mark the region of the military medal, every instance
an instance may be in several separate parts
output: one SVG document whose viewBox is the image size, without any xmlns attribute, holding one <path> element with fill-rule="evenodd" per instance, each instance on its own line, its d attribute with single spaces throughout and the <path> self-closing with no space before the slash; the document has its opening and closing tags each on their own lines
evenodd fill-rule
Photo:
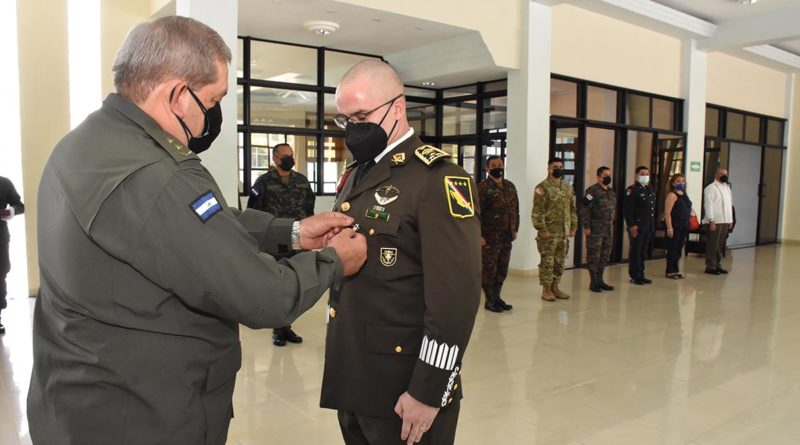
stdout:
<svg viewBox="0 0 800 445">
<path fill-rule="evenodd" d="M 392 185 L 386 185 L 377 189 L 374 195 L 377 202 L 382 206 L 384 206 L 395 201 L 399 196 L 400 192 L 398 188 Z"/>
<path fill-rule="evenodd" d="M 381 220 L 385 222 L 389 221 L 390 214 L 385 211 L 385 207 L 380 206 L 376 205 L 366 211 L 365 216 L 368 218 Z"/>
</svg>

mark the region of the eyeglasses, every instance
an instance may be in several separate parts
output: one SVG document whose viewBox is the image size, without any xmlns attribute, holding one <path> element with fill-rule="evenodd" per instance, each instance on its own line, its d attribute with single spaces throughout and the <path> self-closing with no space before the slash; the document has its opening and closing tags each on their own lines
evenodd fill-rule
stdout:
<svg viewBox="0 0 800 445">
<path fill-rule="evenodd" d="M 345 129 L 349 123 L 355 123 L 362 122 L 366 121 L 370 114 L 387 105 L 391 104 L 399 98 L 403 96 L 402 93 L 380 105 L 376 107 L 371 110 L 364 112 L 357 112 L 350 116 L 342 114 L 338 114 L 333 117 L 334 121 L 337 126 L 343 129 Z"/>
</svg>

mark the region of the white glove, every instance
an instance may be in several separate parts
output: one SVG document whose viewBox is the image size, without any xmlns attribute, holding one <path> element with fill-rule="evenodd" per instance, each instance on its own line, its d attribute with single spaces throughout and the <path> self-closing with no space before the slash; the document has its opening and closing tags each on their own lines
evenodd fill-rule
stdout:
<svg viewBox="0 0 800 445">
<path fill-rule="evenodd" d="M 10 207 L 10 206 L 5 209 L 6 210 L 10 212 L 8 215 L 2 217 L 1 219 L 5 221 L 10 221 L 15 215 L 15 211 L 14 207 Z"/>
</svg>

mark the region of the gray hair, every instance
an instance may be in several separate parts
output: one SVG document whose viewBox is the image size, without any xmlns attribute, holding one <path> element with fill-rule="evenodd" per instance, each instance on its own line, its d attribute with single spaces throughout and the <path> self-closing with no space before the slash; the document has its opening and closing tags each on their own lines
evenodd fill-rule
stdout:
<svg viewBox="0 0 800 445">
<path fill-rule="evenodd" d="M 208 26 L 194 19 L 178 16 L 168 16 L 137 25 L 132 29 L 118 52 L 113 66 L 115 87 L 118 93 L 127 99 L 136 103 L 144 101 L 160 83 L 172 77 L 184 79 L 190 87 L 197 89 L 215 82 L 217 78 L 216 61 L 231 62 L 231 51 L 217 32 Z"/>
</svg>

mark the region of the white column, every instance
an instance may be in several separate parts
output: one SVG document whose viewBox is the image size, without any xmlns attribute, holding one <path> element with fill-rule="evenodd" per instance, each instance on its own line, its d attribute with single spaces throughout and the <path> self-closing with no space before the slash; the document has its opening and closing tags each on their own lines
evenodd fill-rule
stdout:
<svg viewBox="0 0 800 445">
<path fill-rule="evenodd" d="M 509 73 L 508 88 L 509 114 L 506 164 L 508 173 L 508 179 L 516 185 L 519 196 L 521 221 L 519 233 L 512 250 L 511 268 L 527 274 L 535 271 L 540 260 L 535 241 L 535 234 L 530 220 L 534 187 L 546 176 L 547 161 L 549 152 L 551 51 L 551 37 L 552 17 L 551 6 L 525 0 L 522 15 L 522 37 L 520 69 Z"/>
<path fill-rule="evenodd" d="M 682 96 L 685 100 L 684 107 L 684 129 L 687 133 L 687 155 L 685 171 L 688 195 L 693 198 L 694 206 L 699 218 L 701 212 L 702 193 L 703 187 L 703 172 L 705 140 L 705 126 L 707 83 L 707 54 L 697 49 L 697 41 L 693 39 L 688 39 L 683 42 Z M 700 162 L 700 171 L 695 172 L 691 171 L 691 162 Z"/>
<path fill-rule="evenodd" d="M 788 176 L 791 171 L 797 171 L 789 169 L 790 161 L 793 161 L 797 156 L 794 152 L 791 142 L 795 130 L 792 124 L 798 118 L 797 114 L 798 110 L 795 103 L 795 97 L 798 93 L 796 86 L 797 77 L 797 73 L 788 73 L 786 85 L 785 114 L 787 121 L 784 127 L 784 143 L 787 147 L 784 154 L 781 176 L 781 201 L 779 209 L 778 232 L 778 240 L 782 241 L 787 237 L 784 231 L 785 227 L 786 219 L 790 213 L 787 212 L 785 207 L 796 200 L 787 199 L 787 194 L 793 195 L 790 191 L 790 185 Z M 797 178 L 791 178 L 797 184 Z"/>
<path fill-rule="evenodd" d="M 237 149 L 238 139 L 236 122 L 237 118 L 236 68 L 238 55 L 237 46 L 238 24 L 238 1 L 222 2 L 218 0 L 176 0 L 176 14 L 193 18 L 206 24 L 217 31 L 231 50 L 232 54 L 232 61 L 229 67 L 228 93 L 221 103 L 223 118 L 222 131 L 210 149 L 201 155 L 203 162 L 217 181 L 228 205 L 236 208 L 238 200 L 238 158 Z"/>
</svg>

